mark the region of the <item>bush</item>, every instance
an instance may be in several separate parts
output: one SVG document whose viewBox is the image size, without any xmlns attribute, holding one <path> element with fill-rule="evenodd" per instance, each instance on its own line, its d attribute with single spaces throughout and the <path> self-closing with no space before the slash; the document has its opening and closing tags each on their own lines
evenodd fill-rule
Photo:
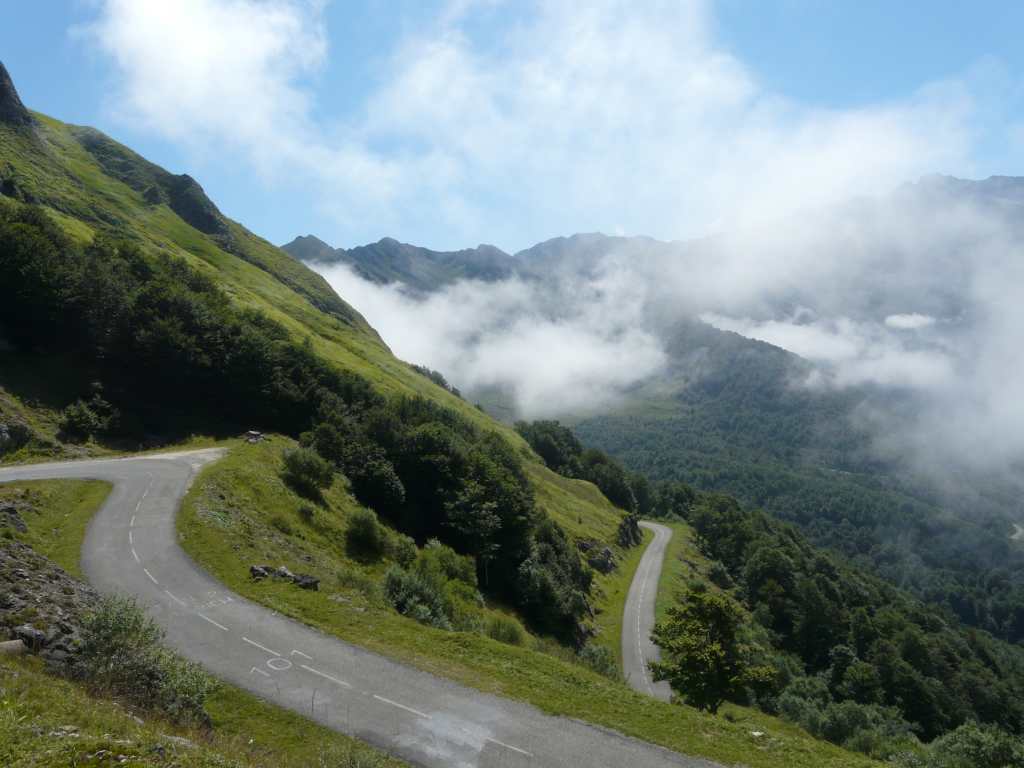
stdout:
<svg viewBox="0 0 1024 768">
<path fill-rule="evenodd" d="M 408 569 L 415 562 L 419 551 L 414 540 L 410 537 L 404 534 L 398 534 L 391 540 L 390 550 L 392 559 L 404 568 Z"/>
<path fill-rule="evenodd" d="M 414 566 L 415 570 L 431 580 L 442 582 L 452 580 L 462 582 L 476 589 L 477 585 L 476 567 L 472 557 L 460 555 L 451 548 L 435 539 L 430 539 L 419 553 Z"/>
<path fill-rule="evenodd" d="M 320 497 L 322 489 L 329 487 L 333 480 L 333 470 L 330 464 L 325 460 L 313 449 L 304 447 L 285 450 L 283 455 L 284 467 L 282 476 L 286 483 L 302 496 L 315 499 Z"/>
<path fill-rule="evenodd" d="M 367 559 L 379 559 L 386 550 L 388 543 L 387 531 L 379 522 L 377 516 L 371 509 L 358 509 L 350 518 L 346 532 L 346 547 L 351 555 Z"/>
<path fill-rule="evenodd" d="M 1024 765 L 1024 740 L 1009 734 L 992 725 L 980 725 L 974 722 L 969 722 L 933 742 L 927 759 L 924 764 L 929 768 L 1019 768 Z"/>
<path fill-rule="evenodd" d="M 422 623 L 442 629 L 452 630 L 449 618 L 449 611 L 442 589 L 435 583 L 416 572 L 407 571 L 399 566 L 393 564 L 385 574 L 384 587 L 385 595 L 390 604 L 400 613 Z"/>
<path fill-rule="evenodd" d="M 578 661 L 593 671 L 614 680 L 621 680 L 621 672 L 614 655 L 609 649 L 603 646 L 587 643 L 578 654 Z"/>
<path fill-rule="evenodd" d="M 80 399 L 65 408 L 62 412 L 59 426 L 61 431 L 67 438 L 75 440 L 87 440 L 92 437 L 109 432 L 116 427 L 119 419 L 119 412 L 102 397 L 103 387 L 97 382 L 92 385 L 93 394 L 88 402 Z"/>
<path fill-rule="evenodd" d="M 160 645 L 163 635 L 162 631 L 133 600 L 128 598 L 107 597 L 101 599 L 95 611 L 86 616 L 82 626 L 80 651 L 71 674 L 98 690 L 124 698 L 141 707 L 159 710 L 176 721 L 207 723 L 209 719 L 204 709 L 205 700 L 217 684 L 196 665 L 181 659 Z"/>
<path fill-rule="evenodd" d="M 526 639 L 525 629 L 513 618 L 502 615 L 494 615 L 486 623 L 485 634 L 489 637 L 503 643 L 515 646 L 523 646 Z"/>
</svg>

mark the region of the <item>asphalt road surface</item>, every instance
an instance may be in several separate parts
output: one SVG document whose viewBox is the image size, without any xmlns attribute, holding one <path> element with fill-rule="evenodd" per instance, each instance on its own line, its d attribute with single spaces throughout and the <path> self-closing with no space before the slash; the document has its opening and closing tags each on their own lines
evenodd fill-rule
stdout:
<svg viewBox="0 0 1024 768">
<path fill-rule="evenodd" d="M 714 765 L 571 719 L 545 715 L 530 705 L 489 695 L 400 664 L 304 626 L 230 592 L 193 563 L 177 544 L 174 516 L 197 469 L 221 455 L 214 450 L 110 460 L 84 461 L 0 468 L 0 481 L 67 478 L 100 479 L 113 483 L 114 489 L 89 526 L 82 554 L 83 571 L 100 592 L 133 595 L 166 631 L 166 642 L 184 656 L 198 662 L 216 676 L 343 733 L 349 734 L 421 766 L 481 768 L 578 768 L 662 768 L 667 766 L 710 767 Z"/>
<path fill-rule="evenodd" d="M 628 594 L 623 617 L 622 638 L 623 672 L 629 684 L 637 691 L 664 701 L 670 701 L 671 690 L 667 682 L 653 682 L 648 666 L 649 662 L 660 660 L 660 651 L 650 638 L 655 621 L 655 601 L 666 547 L 672 535 L 672 530 L 666 526 L 648 522 L 640 522 L 641 526 L 654 532 L 655 536 L 647 548 L 636 571 Z"/>
</svg>

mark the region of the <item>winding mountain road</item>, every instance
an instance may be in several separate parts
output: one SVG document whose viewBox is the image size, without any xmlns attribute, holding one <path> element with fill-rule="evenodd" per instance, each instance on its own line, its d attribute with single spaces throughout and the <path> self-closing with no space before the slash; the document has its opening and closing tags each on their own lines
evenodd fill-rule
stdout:
<svg viewBox="0 0 1024 768">
<path fill-rule="evenodd" d="M 640 692 L 663 701 L 670 701 L 671 689 L 666 681 L 656 682 L 652 680 L 647 664 L 660 659 L 660 651 L 650 638 L 655 621 L 655 607 L 659 581 L 667 545 L 672 536 L 672 530 L 666 526 L 645 521 L 639 523 L 643 527 L 654 532 L 654 538 L 648 546 L 635 573 L 625 604 L 622 629 L 623 672 L 629 685 Z"/>
<path fill-rule="evenodd" d="M 133 595 L 165 630 L 167 644 L 221 678 L 338 731 L 349 734 L 421 766 L 479 768 L 574 767 L 633 768 L 714 768 L 716 764 L 688 757 L 575 720 L 546 715 L 530 705 L 489 695 L 395 662 L 295 622 L 228 591 L 195 564 L 178 546 L 174 517 L 196 471 L 222 454 L 217 450 L 0 468 L 0 481 L 70 478 L 107 480 L 114 488 L 89 526 L 82 553 L 83 571 L 100 592 Z M 656 587 L 654 563 L 648 560 L 653 544 L 644 558 L 651 568 L 646 590 Z"/>
</svg>

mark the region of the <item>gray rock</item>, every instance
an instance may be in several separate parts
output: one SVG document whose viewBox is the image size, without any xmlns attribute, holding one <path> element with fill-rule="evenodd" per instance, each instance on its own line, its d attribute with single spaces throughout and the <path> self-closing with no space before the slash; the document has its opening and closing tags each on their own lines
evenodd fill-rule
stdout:
<svg viewBox="0 0 1024 768">
<path fill-rule="evenodd" d="M 46 637 L 45 633 L 27 624 L 16 627 L 14 631 L 15 636 L 19 639 L 30 649 L 34 651 L 38 651 L 42 649 L 46 641 Z"/>
<path fill-rule="evenodd" d="M 593 568 L 603 574 L 609 573 L 616 568 L 616 562 L 614 553 L 609 547 L 605 547 L 598 551 L 593 551 L 588 555 L 587 560 L 588 564 Z"/>
<path fill-rule="evenodd" d="M 312 576 L 304 574 L 298 574 L 293 579 L 293 583 L 303 589 L 314 591 L 318 591 L 320 580 Z"/>
<path fill-rule="evenodd" d="M 270 566 L 260 565 L 252 565 L 250 568 L 250 576 L 255 580 L 259 580 L 267 578 L 270 576 L 273 570 Z"/>
</svg>

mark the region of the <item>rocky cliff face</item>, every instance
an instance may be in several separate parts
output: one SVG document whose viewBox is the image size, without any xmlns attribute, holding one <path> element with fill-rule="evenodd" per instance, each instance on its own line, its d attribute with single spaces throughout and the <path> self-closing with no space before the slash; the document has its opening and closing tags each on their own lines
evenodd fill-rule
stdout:
<svg viewBox="0 0 1024 768">
<path fill-rule="evenodd" d="M 0 61 L 0 122 L 16 126 L 30 126 L 33 121 L 29 112 L 23 105 L 11 78 L 4 65 Z"/>
<path fill-rule="evenodd" d="M 29 650 L 39 654 L 57 669 L 66 669 L 73 662 L 78 650 L 82 617 L 97 605 L 98 594 L 86 584 L 72 577 L 52 562 L 25 545 L 0 536 L 0 640 L 20 638 Z M 13 504 L 7 504 L 0 509 L 0 531 L 6 526 L 18 530 L 24 526 L 19 516 L 23 511 Z"/>
</svg>

